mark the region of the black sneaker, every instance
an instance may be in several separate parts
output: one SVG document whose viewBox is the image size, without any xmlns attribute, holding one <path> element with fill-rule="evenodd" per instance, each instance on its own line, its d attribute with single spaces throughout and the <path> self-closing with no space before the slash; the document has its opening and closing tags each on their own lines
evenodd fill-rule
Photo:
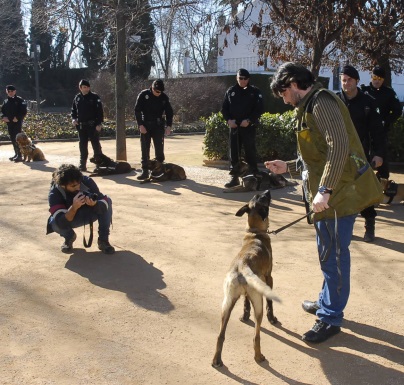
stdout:
<svg viewBox="0 0 404 385">
<path fill-rule="evenodd" d="M 23 162 L 23 158 L 20 156 L 18 156 L 12 161 L 17 162 Z"/>
<path fill-rule="evenodd" d="M 307 332 L 302 336 L 302 340 L 306 342 L 315 343 L 320 343 L 325 341 L 334 335 L 338 334 L 342 329 L 338 326 L 331 325 L 319 320 L 316 320 L 316 324 L 312 328 L 312 329 Z"/>
<path fill-rule="evenodd" d="M 137 177 L 137 180 L 145 180 L 149 178 L 149 171 L 144 169 L 142 170 L 142 174 Z"/>
<path fill-rule="evenodd" d="M 85 172 L 87 171 L 87 167 L 84 165 L 79 165 L 79 167 L 78 167 L 80 171 Z"/>
<path fill-rule="evenodd" d="M 61 249 L 61 251 L 64 253 L 70 253 L 72 250 L 74 241 L 75 241 L 77 237 L 76 233 L 73 233 L 73 235 L 71 238 L 67 239 L 64 240 L 66 241 L 62 244 Z"/>
<path fill-rule="evenodd" d="M 302 307 L 304 311 L 311 314 L 316 315 L 317 310 L 320 308 L 317 302 L 318 301 L 310 301 L 306 300 L 302 303 Z"/>
<path fill-rule="evenodd" d="M 14 161 L 17 157 L 17 155 L 15 155 L 9 158 L 10 161 Z"/>
<path fill-rule="evenodd" d="M 105 254 L 111 254 L 115 253 L 115 250 L 113 246 L 112 247 L 108 241 L 98 240 L 98 246 L 99 250 L 100 250 Z"/>
<path fill-rule="evenodd" d="M 231 180 L 229 181 L 231 182 L 229 182 L 224 185 L 225 188 L 229 188 L 234 187 L 240 185 L 240 182 L 238 177 L 237 176 L 233 176 Z"/>
</svg>

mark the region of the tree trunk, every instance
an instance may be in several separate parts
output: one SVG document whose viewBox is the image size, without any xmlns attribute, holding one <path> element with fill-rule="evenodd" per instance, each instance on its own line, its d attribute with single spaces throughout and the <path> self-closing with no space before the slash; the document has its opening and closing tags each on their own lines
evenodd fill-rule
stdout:
<svg viewBox="0 0 404 385">
<path fill-rule="evenodd" d="M 127 161 L 126 144 L 125 121 L 126 91 L 125 71 L 126 67 L 126 41 L 125 18 L 123 7 L 124 0 L 118 0 L 116 16 L 117 39 L 115 75 L 116 89 L 116 159 Z"/>
</svg>

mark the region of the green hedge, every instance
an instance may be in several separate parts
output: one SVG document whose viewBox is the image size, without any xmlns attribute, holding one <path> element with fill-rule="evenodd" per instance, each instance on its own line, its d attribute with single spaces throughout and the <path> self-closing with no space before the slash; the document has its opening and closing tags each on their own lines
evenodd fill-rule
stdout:
<svg viewBox="0 0 404 385">
<path fill-rule="evenodd" d="M 262 115 L 257 132 L 257 151 L 260 161 L 279 159 L 288 160 L 296 158 L 296 139 L 294 131 L 294 111 L 289 111 L 282 114 L 274 114 L 266 113 Z M 216 113 L 204 120 L 206 128 L 204 142 L 204 154 L 208 159 L 215 160 L 228 160 L 228 127 L 223 118 L 222 113 Z M 404 162 L 404 118 L 399 118 L 392 129 L 389 134 L 389 150 L 390 162 Z"/>
<path fill-rule="evenodd" d="M 77 131 L 72 125 L 70 114 L 54 113 L 38 113 L 40 114 L 29 113 L 24 121 L 23 129 L 31 139 L 35 140 L 54 139 L 63 139 L 78 138 Z M 204 132 L 204 126 L 202 122 L 192 125 L 178 124 L 173 125 L 173 132 L 178 133 L 200 132 Z M 107 120 L 103 124 L 103 128 L 101 134 L 104 137 L 116 137 L 116 126 L 115 121 Z M 0 124 L 0 141 L 8 141 L 9 138 L 6 124 Z M 126 136 L 139 135 L 139 131 L 137 125 L 126 128 Z"/>
<path fill-rule="evenodd" d="M 257 153 L 260 161 L 279 159 L 294 159 L 296 156 L 296 142 L 294 130 L 294 114 L 291 110 L 282 114 L 274 114 L 266 113 L 262 115 L 257 131 Z M 217 113 L 204 120 L 206 129 L 204 140 L 204 154 L 208 159 L 215 160 L 228 160 L 229 129 L 223 118 L 222 113 Z"/>
</svg>

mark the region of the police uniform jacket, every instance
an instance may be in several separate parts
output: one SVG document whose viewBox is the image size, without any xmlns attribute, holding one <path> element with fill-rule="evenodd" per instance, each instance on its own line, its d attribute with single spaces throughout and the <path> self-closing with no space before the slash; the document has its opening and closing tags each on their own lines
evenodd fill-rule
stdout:
<svg viewBox="0 0 404 385">
<path fill-rule="evenodd" d="M 75 97 L 73 101 L 72 107 L 71 114 L 72 119 L 77 119 L 79 123 L 91 123 L 95 125 L 100 125 L 104 121 L 103 116 L 103 108 L 102 103 L 100 97 L 96 94 L 90 91 L 89 93 L 85 95 L 80 92 Z"/>
<path fill-rule="evenodd" d="M 256 86 L 248 85 L 245 89 L 236 84 L 228 89 L 226 92 L 221 111 L 226 122 L 229 120 L 235 120 L 238 125 L 243 120 L 249 119 L 252 124 L 257 124 L 260 117 L 263 111 L 263 101 L 261 92 Z"/>
<path fill-rule="evenodd" d="M 366 94 L 358 88 L 358 93 L 354 98 L 348 99 L 346 95 L 343 91 L 337 93 L 337 94 L 347 107 L 364 149 L 367 156 L 370 154 L 370 150 L 372 150 L 372 156 L 375 155 L 384 158 L 386 147 L 386 136 L 381 117 L 374 98 L 368 94 Z"/>
<path fill-rule="evenodd" d="M 153 95 L 152 89 L 150 88 L 144 90 L 140 92 L 137 98 L 135 106 L 135 118 L 138 125 L 146 125 L 147 127 L 147 122 L 153 122 L 155 123 L 162 119 L 164 113 L 167 121 L 167 126 L 172 126 L 173 116 L 173 110 L 169 100 L 169 97 L 163 92 L 158 96 Z"/>
<path fill-rule="evenodd" d="M 385 128 L 388 130 L 393 123 L 401 116 L 402 112 L 402 107 L 400 102 L 395 92 L 392 88 L 382 85 L 379 89 L 375 88 L 371 83 L 367 86 L 362 85 L 362 90 L 368 93 L 375 98 Z"/>
<path fill-rule="evenodd" d="M 13 97 L 8 97 L 4 101 L 1 108 L 2 118 L 7 117 L 11 121 L 16 117 L 18 121 L 22 121 L 27 113 L 27 104 L 25 100 L 18 96 Z"/>
</svg>

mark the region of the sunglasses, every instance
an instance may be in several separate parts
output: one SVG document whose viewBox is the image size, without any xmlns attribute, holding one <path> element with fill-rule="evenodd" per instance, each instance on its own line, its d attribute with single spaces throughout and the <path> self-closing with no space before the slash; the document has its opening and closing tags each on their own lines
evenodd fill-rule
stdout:
<svg viewBox="0 0 404 385">
<path fill-rule="evenodd" d="M 246 80 L 250 78 L 246 77 L 241 76 L 237 78 L 240 80 Z"/>
<path fill-rule="evenodd" d="M 372 79 L 375 80 L 384 80 L 384 78 L 374 75 L 372 75 Z"/>
</svg>

